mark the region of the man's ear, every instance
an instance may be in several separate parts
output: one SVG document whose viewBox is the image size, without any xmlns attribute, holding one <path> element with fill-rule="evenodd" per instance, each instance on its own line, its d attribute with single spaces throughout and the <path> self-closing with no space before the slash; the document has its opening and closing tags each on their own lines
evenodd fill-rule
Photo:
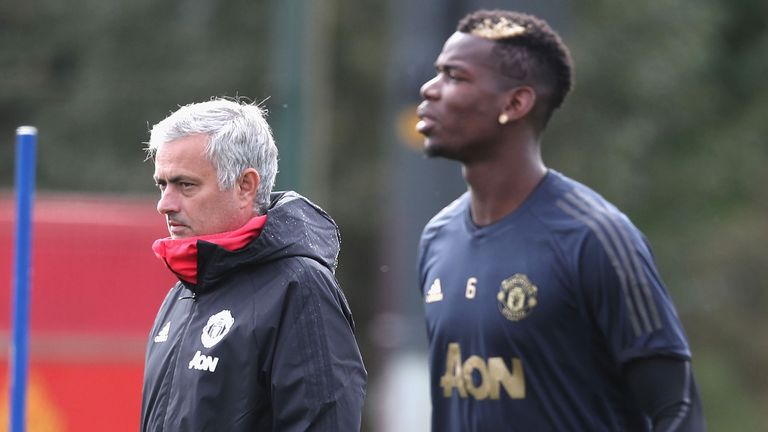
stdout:
<svg viewBox="0 0 768 432">
<path fill-rule="evenodd" d="M 536 92 L 531 86 L 519 86 L 511 89 L 506 92 L 506 104 L 501 114 L 506 114 L 508 119 L 513 121 L 521 119 L 528 115 L 531 112 L 535 105 L 536 99 Z"/>
<path fill-rule="evenodd" d="M 239 199 L 243 203 L 250 205 L 255 201 L 256 194 L 260 183 L 260 177 L 257 171 L 253 168 L 245 169 L 239 178 L 236 185 Z"/>
</svg>

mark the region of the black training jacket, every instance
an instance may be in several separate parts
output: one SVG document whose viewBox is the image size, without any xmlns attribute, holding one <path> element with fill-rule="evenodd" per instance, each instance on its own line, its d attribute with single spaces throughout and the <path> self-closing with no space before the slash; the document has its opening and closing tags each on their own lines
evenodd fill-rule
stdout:
<svg viewBox="0 0 768 432">
<path fill-rule="evenodd" d="M 169 292 L 158 313 L 147 343 L 141 417 L 141 431 L 327 431 L 332 432 L 359 431 L 367 376 L 353 332 L 354 324 L 348 304 L 334 276 L 339 248 L 339 229 L 325 212 L 295 192 L 274 193 L 266 224 L 259 236 L 243 249 L 231 252 L 207 242 L 198 241 L 198 285 L 178 282 Z"/>
</svg>

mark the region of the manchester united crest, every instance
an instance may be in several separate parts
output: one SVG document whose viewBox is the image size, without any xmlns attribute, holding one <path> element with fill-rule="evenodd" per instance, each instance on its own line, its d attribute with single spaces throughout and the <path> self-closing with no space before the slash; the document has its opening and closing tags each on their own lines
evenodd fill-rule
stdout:
<svg viewBox="0 0 768 432">
<path fill-rule="evenodd" d="M 508 319 L 512 321 L 519 321 L 527 317 L 532 311 L 538 302 L 537 298 L 538 288 L 530 281 L 526 275 L 518 273 L 502 281 L 497 297 L 500 312 Z"/>
<path fill-rule="evenodd" d="M 201 340 L 205 348 L 210 348 L 216 344 L 227 334 L 234 323 L 234 319 L 229 310 L 222 310 L 222 311 L 210 317 L 202 332 Z"/>
</svg>

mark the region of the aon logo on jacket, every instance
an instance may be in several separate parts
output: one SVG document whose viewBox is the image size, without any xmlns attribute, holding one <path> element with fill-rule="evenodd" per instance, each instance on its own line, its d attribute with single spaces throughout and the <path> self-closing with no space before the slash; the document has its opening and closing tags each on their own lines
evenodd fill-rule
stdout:
<svg viewBox="0 0 768 432">
<path fill-rule="evenodd" d="M 198 350 L 195 355 L 193 359 L 189 363 L 189 369 L 203 370 L 205 371 L 214 372 L 218 363 L 219 359 L 218 357 L 215 357 L 204 355 Z"/>
</svg>

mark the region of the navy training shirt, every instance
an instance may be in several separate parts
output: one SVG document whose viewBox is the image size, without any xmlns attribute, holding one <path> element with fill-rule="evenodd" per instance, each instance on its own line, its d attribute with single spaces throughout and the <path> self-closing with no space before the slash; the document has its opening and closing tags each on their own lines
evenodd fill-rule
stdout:
<svg viewBox="0 0 768 432">
<path fill-rule="evenodd" d="M 432 430 L 436 432 L 523 431 L 649 431 L 650 424 L 632 401 L 620 368 L 630 360 L 657 355 L 690 359 L 689 347 L 672 302 L 660 278 L 645 238 L 626 216 L 591 189 L 551 169 L 519 209 L 490 226 L 478 227 L 471 221 L 468 192 L 437 214 L 425 227 L 419 249 L 419 276 L 425 307 L 430 354 L 430 382 L 432 397 Z"/>
</svg>

